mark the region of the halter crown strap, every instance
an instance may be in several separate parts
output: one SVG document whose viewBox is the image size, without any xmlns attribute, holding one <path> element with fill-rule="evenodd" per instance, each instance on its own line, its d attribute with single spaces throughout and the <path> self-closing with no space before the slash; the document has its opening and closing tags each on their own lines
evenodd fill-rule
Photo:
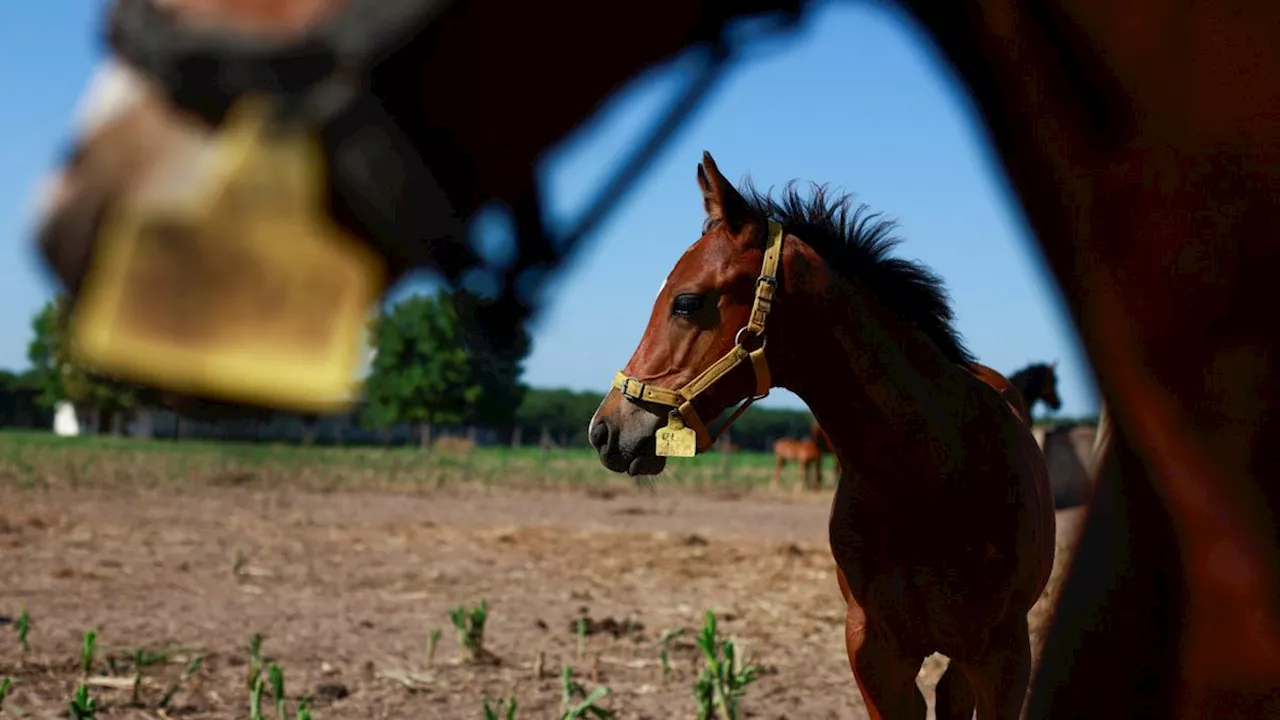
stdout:
<svg viewBox="0 0 1280 720">
<path fill-rule="evenodd" d="M 751 403 L 768 395 L 771 384 L 771 375 L 764 352 L 764 334 L 777 289 L 777 278 L 784 234 L 781 225 L 769 220 L 769 234 L 749 320 L 739 331 L 732 349 L 677 391 L 645 383 L 620 371 L 615 374 L 612 385 L 624 396 L 636 401 L 653 403 L 673 407 L 672 420 L 678 420 L 697 434 L 697 451 L 705 451 L 714 441 L 693 405 L 693 400 L 743 362 L 750 362 L 756 381 L 756 392 L 735 411 L 722 430 L 727 429 Z M 743 346 L 744 334 L 754 335 L 762 340 L 761 347 L 749 351 Z"/>
</svg>

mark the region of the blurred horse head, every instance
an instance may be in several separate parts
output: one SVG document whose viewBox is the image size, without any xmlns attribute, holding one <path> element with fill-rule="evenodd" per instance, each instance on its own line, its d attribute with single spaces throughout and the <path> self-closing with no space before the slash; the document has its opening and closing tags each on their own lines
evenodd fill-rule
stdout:
<svg viewBox="0 0 1280 720">
<path fill-rule="evenodd" d="M 215 124 L 175 103 L 159 81 L 110 51 L 95 69 L 80 100 L 68 152 L 39 187 L 34 208 L 39 247 L 56 275 L 75 297 L 87 270 L 107 211 L 123 203 L 159 201 L 180 197 L 200 181 L 213 159 Z M 264 40 L 285 40 L 336 14 L 349 0 L 151 0 L 177 21 L 190 27 L 232 32 Z"/>
</svg>

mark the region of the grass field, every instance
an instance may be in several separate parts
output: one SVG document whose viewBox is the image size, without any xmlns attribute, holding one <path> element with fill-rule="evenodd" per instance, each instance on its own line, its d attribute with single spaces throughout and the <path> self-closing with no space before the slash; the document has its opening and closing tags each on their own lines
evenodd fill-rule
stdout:
<svg viewBox="0 0 1280 720">
<path fill-rule="evenodd" d="M 438 488 L 455 482 L 549 488 L 631 486 L 631 479 L 605 470 L 590 447 L 555 449 L 483 447 L 466 452 L 426 451 L 416 447 L 376 448 L 305 447 L 289 445 L 146 440 L 103 437 L 60 438 L 50 433 L 0 431 L 0 480 L 28 488 L 58 482 L 75 487 L 124 481 L 137 484 L 199 482 L 276 485 L 283 483 L 312 489 L 421 487 Z M 742 451 L 732 454 L 728 467 L 719 452 L 669 463 L 660 482 L 695 489 L 746 490 L 767 485 L 774 468 L 773 456 L 764 453 Z M 786 468 L 783 480 L 794 478 L 794 467 Z M 825 463 L 829 482 L 831 461 Z"/>
<path fill-rule="evenodd" d="M 733 638 L 741 657 L 759 671 L 741 695 L 741 718 L 866 718 L 843 652 L 843 609 L 825 533 L 831 491 L 792 493 L 794 467 L 787 467 L 781 493 L 769 490 L 773 459 L 761 453 L 734 453 L 728 477 L 719 454 L 676 462 L 650 487 L 605 471 L 590 450 L 478 449 L 466 454 L 399 449 L 349 449 L 56 437 L 51 434 L 5 432 L 0 434 L 0 690 L 0 716 L 28 717 L 244 719 L 257 697 L 264 718 L 298 718 L 304 700 L 312 718 L 481 719 L 484 699 L 518 698 L 517 719 L 563 719 L 594 690 L 614 718 L 665 720 L 697 717 L 696 691 L 709 663 L 694 641 L 713 609 L 719 638 Z M 1059 513 L 1059 555 L 1053 581 L 1031 616 L 1036 638 L 1043 632 L 1078 523 L 1078 511 Z M 918 682 L 928 699 L 946 660 L 935 654 L 922 667 Z M 70 708 L 81 686 L 96 709 Z M 276 706 L 272 664 L 280 669 L 282 703 Z M 572 673 L 567 701 L 565 669 Z"/>
</svg>

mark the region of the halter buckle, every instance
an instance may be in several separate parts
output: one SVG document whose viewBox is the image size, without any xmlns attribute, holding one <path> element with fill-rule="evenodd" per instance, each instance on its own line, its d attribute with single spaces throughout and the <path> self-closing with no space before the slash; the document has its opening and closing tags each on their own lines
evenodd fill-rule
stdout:
<svg viewBox="0 0 1280 720">
<path fill-rule="evenodd" d="M 629 376 L 624 378 L 619 389 L 620 393 L 625 397 L 631 397 L 639 400 L 642 397 L 644 389 L 644 384 L 637 380 Z M 639 389 L 634 396 L 628 392 L 630 383 L 635 382 L 639 387 Z"/>
</svg>

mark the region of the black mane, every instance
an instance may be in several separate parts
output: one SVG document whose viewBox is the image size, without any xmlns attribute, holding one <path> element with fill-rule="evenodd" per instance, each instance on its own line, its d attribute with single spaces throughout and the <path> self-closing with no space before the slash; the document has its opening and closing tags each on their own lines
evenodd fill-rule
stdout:
<svg viewBox="0 0 1280 720">
<path fill-rule="evenodd" d="M 787 233 L 795 235 L 809 245 L 841 276 L 866 286 L 885 306 L 924 333 L 952 363 L 966 365 L 977 362 L 954 326 L 954 316 L 942 279 L 922 264 L 888 255 L 901 239 L 895 236 L 896 223 L 870 211 L 865 204 L 854 205 L 852 195 L 830 196 L 826 185 L 812 184 L 813 195 L 806 199 L 797 192 L 795 182 L 788 183 L 779 199 L 757 191 L 748 180 L 740 191 L 752 210 L 781 224 Z"/>
</svg>

